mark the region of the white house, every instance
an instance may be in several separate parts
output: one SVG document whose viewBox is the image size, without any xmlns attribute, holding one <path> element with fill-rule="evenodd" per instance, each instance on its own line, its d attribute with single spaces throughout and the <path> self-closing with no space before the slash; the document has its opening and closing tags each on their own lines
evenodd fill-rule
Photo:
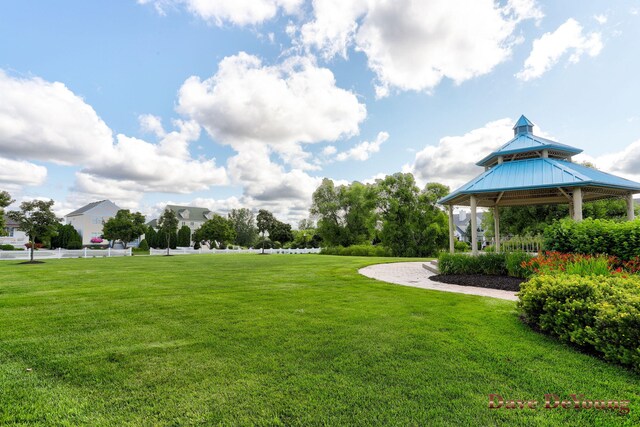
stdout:
<svg viewBox="0 0 640 427">
<path fill-rule="evenodd" d="M 5 223 L 4 236 L 0 236 L 0 245 L 12 245 L 16 247 L 24 247 L 24 245 L 28 243 L 28 238 L 23 231 L 18 230 L 18 223 L 9 218 L 5 214 Z"/>
<path fill-rule="evenodd" d="M 466 231 L 471 219 L 471 215 L 469 211 L 461 210 L 458 212 L 453 214 L 454 224 L 454 235 L 458 240 L 462 241 L 469 242 L 472 236 L 467 236 Z M 477 212 L 477 223 L 479 228 L 478 233 L 478 238 L 483 244 L 483 246 L 488 243 L 484 236 L 484 230 L 481 229 L 482 220 L 484 216 L 484 212 Z"/>
<path fill-rule="evenodd" d="M 192 235 L 204 222 L 213 218 L 216 213 L 206 208 L 204 208 L 189 206 L 167 205 L 164 209 L 174 211 L 178 220 L 178 230 L 183 226 L 189 226 Z M 146 224 L 156 229 L 158 228 L 157 219 L 155 219 Z"/>
<path fill-rule="evenodd" d="M 103 229 L 103 222 L 105 222 L 110 218 L 114 217 L 120 208 L 115 204 L 108 200 L 102 200 L 87 205 L 70 213 L 65 216 L 65 222 L 72 225 L 82 237 L 82 245 L 91 245 L 91 238 L 98 238 L 102 235 Z"/>
</svg>

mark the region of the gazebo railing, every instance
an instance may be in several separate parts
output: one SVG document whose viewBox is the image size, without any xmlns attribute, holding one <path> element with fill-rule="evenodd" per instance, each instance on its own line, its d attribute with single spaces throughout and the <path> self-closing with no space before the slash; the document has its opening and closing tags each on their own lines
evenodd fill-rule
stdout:
<svg viewBox="0 0 640 427">
<path fill-rule="evenodd" d="M 520 251 L 536 253 L 541 251 L 543 246 L 543 238 L 540 234 L 536 236 L 501 236 L 501 252 L 511 252 Z M 493 241 L 495 248 L 495 237 Z"/>
</svg>

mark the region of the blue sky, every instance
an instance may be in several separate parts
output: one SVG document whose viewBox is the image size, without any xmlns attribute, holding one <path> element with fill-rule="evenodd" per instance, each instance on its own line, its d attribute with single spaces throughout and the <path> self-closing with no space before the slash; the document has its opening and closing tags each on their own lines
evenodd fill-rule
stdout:
<svg viewBox="0 0 640 427">
<path fill-rule="evenodd" d="M 17 201 L 38 197 L 53 198 L 60 214 L 105 197 L 151 216 L 167 202 L 204 206 L 223 212 L 234 207 L 265 208 L 294 223 L 306 216 L 313 190 L 324 176 L 339 182 L 366 181 L 397 171 L 413 172 L 421 185 L 433 180 L 456 187 L 481 171 L 472 164 L 509 139 L 513 122 L 523 113 L 536 124 L 536 132 L 585 150 L 584 157 L 600 168 L 636 180 L 640 179 L 640 110 L 637 77 L 640 60 L 634 49 L 640 37 L 640 2 L 591 2 L 396 0 L 120 0 L 112 2 L 46 2 L 25 0 L 3 4 L 0 10 L 0 188 L 8 189 Z"/>
</svg>

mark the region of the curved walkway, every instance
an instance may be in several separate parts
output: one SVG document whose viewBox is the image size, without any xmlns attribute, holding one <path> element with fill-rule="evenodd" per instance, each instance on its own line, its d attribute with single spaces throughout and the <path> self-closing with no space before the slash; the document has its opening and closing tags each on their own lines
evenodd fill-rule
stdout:
<svg viewBox="0 0 640 427">
<path fill-rule="evenodd" d="M 482 296 L 490 297 L 515 301 L 518 299 L 515 292 L 478 287 L 473 287 L 448 284 L 437 282 L 430 279 L 433 274 L 422 267 L 423 262 L 401 262 L 397 263 L 377 264 L 360 269 L 359 273 L 370 278 L 395 284 L 426 289 Z"/>
</svg>

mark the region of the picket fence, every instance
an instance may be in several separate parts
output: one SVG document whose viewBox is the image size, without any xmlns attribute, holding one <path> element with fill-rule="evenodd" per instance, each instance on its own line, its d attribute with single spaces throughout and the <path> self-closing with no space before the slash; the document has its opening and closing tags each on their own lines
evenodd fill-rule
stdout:
<svg viewBox="0 0 640 427">
<path fill-rule="evenodd" d="M 169 250 L 169 255 L 181 255 L 204 254 L 258 254 L 262 252 L 262 249 L 209 249 L 178 248 Z M 311 249 L 264 249 L 264 253 L 269 254 L 320 254 L 320 248 L 313 248 Z M 167 255 L 167 250 L 165 249 L 150 249 L 150 255 Z"/>
<path fill-rule="evenodd" d="M 64 249 L 48 250 L 36 250 L 34 253 L 34 260 L 51 259 L 74 258 L 118 257 L 125 256 L 131 256 L 132 252 L 131 248 L 123 249 L 114 249 L 110 248 L 104 249 L 93 249 L 83 248 L 85 249 L 71 250 Z M 30 260 L 30 250 L 24 250 L 22 251 L 0 251 L 0 260 Z"/>
</svg>

